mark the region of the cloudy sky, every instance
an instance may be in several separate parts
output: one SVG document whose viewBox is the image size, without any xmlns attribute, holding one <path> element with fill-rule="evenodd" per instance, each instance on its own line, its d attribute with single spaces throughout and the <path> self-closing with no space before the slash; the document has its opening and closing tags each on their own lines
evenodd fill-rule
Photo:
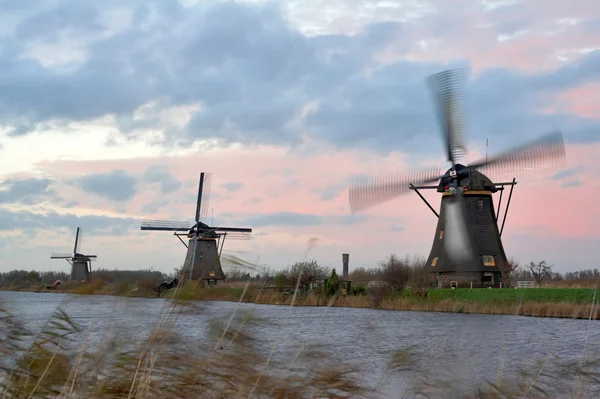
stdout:
<svg viewBox="0 0 600 399">
<path fill-rule="evenodd" d="M 307 242 L 312 236 L 320 240 L 310 255 L 327 266 L 341 266 L 341 252 L 350 252 L 351 267 L 371 265 L 390 254 L 428 254 L 435 232 L 436 218 L 414 193 L 355 216 L 350 214 L 347 190 L 349 174 L 391 172 L 432 165 L 447 166 L 425 78 L 446 68 L 468 68 L 466 133 L 469 145 L 468 162 L 484 156 L 487 137 L 490 155 L 559 127 L 565 134 L 567 167 L 533 178 L 518 180 L 503 236 L 506 253 L 524 262 L 544 259 L 560 271 L 597 267 L 600 214 L 595 206 L 600 194 L 600 2 L 593 0 L 409 0 L 247 1 L 137 0 L 123 1 L 0 0 L 0 269 L 69 270 L 66 262 L 48 259 L 51 252 L 70 252 L 77 225 L 85 232 L 82 249 L 99 255 L 95 267 L 133 269 L 150 267 L 169 272 L 182 263 L 186 248 L 168 232 L 140 232 L 141 218 L 184 220 L 193 218 L 199 172 L 212 172 L 209 218 L 216 224 L 254 228 L 252 240 L 226 242 L 226 250 L 277 269 L 303 258 Z M 439 207 L 440 194 L 426 193 L 427 198 Z M 493 179 L 511 179 L 511 173 Z"/>
</svg>

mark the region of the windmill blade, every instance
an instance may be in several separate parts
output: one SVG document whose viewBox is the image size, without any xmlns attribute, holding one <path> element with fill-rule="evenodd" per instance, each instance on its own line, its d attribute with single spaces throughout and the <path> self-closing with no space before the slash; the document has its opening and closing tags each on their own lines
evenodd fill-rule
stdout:
<svg viewBox="0 0 600 399">
<path fill-rule="evenodd" d="M 73 257 L 73 254 L 71 253 L 52 253 L 50 259 L 69 259 Z"/>
<path fill-rule="evenodd" d="M 461 69 L 454 69 L 440 72 L 428 77 L 427 80 L 433 96 L 433 100 L 437 115 L 438 122 L 440 126 L 445 143 L 448 160 L 454 165 L 459 158 L 466 153 L 466 147 L 464 143 L 463 124 L 463 90 L 465 79 L 465 72 Z"/>
<path fill-rule="evenodd" d="M 204 178 L 204 172 L 201 172 L 199 181 L 199 185 L 197 199 L 195 215 L 195 221 L 197 224 L 200 220 L 200 211 L 202 206 Z"/>
<path fill-rule="evenodd" d="M 428 182 L 439 180 L 442 176 L 439 167 L 404 173 L 381 175 L 375 177 L 365 176 L 351 176 L 350 180 L 349 197 L 351 212 L 355 213 L 380 204 L 386 202 L 410 191 L 409 184 L 422 184 Z"/>
<path fill-rule="evenodd" d="M 459 264 L 469 262 L 473 260 L 473 246 L 471 242 L 471 238 L 467 229 L 465 217 L 467 211 L 462 193 L 458 192 L 455 196 L 455 200 L 446 204 L 444 227 L 446 231 L 444 235 L 444 247 L 447 255 L 454 264 Z"/>
<path fill-rule="evenodd" d="M 78 232 L 77 230 L 78 235 L 76 239 L 75 253 L 80 253 L 82 244 L 83 234 L 83 233 L 81 228 L 78 228 Z"/>
<path fill-rule="evenodd" d="M 78 251 L 79 239 L 80 233 L 80 229 L 81 228 L 77 227 L 75 241 L 73 252 L 73 254 L 77 253 Z"/>
<path fill-rule="evenodd" d="M 141 230 L 166 231 L 189 231 L 191 227 L 189 222 L 179 221 L 169 221 L 159 220 L 143 219 L 141 222 Z"/>
<path fill-rule="evenodd" d="M 200 211 L 200 221 L 206 223 L 207 216 L 209 209 L 211 189 L 211 173 L 205 173 L 203 189 L 202 205 Z"/>
<path fill-rule="evenodd" d="M 227 232 L 225 237 L 229 240 L 248 240 L 252 237 L 251 233 L 245 232 Z"/>
<path fill-rule="evenodd" d="M 516 177 L 533 175 L 544 170 L 555 169 L 564 166 L 565 160 L 565 150 L 563 137 L 561 132 L 557 130 L 546 134 L 535 140 L 521 146 L 513 148 L 492 158 L 487 161 L 483 160 L 474 163 L 469 166 L 470 169 L 476 169 L 486 174 L 505 171 Z"/>
</svg>

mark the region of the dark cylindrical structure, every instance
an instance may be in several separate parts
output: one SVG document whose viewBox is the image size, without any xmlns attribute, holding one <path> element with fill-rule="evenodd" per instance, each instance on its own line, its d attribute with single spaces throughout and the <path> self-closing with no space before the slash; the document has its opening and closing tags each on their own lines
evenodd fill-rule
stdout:
<svg viewBox="0 0 600 399">
<path fill-rule="evenodd" d="M 349 274 L 349 254 L 345 253 L 346 254 L 342 254 L 343 268 L 343 276 L 344 278 L 348 278 Z"/>
<path fill-rule="evenodd" d="M 447 238 L 445 232 L 445 221 L 448 205 L 456 201 L 456 196 L 445 191 L 448 179 L 443 179 L 437 191 L 443 193 L 441 203 L 438 222 L 431 250 L 427 262 L 431 272 L 436 275 L 436 286 L 441 287 L 449 287 L 454 285 L 460 288 L 465 287 L 470 287 L 472 282 L 477 286 L 492 286 L 499 283 L 501 278 L 501 272 L 508 263 L 498 229 L 492 196 L 497 189 L 490 179 L 478 171 L 470 171 L 468 178 L 461 179 L 461 184 L 468 188 L 462 193 L 466 212 L 463 216 L 469 239 L 473 246 L 474 260 L 456 264 L 446 253 L 444 242 Z M 457 165 L 457 169 L 465 167 Z"/>
</svg>

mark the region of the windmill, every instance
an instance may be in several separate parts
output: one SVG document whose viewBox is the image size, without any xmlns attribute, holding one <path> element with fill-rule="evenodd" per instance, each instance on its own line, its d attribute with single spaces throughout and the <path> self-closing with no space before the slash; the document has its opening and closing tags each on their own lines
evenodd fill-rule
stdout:
<svg viewBox="0 0 600 399">
<path fill-rule="evenodd" d="M 80 227 L 77 227 L 74 248 L 72 254 L 65 253 L 61 254 L 57 253 L 51 255 L 50 259 L 65 259 L 72 266 L 69 280 L 83 281 L 88 282 L 91 277 L 91 262 L 97 259 L 97 255 L 86 255 L 81 253 L 80 250 L 82 240 L 82 236 Z"/>
<path fill-rule="evenodd" d="M 515 147 L 494 157 L 477 161 L 468 166 L 458 162 L 467 151 L 463 139 L 462 110 L 462 96 L 463 74 L 461 70 L 448 70 L 429 76 L 428 81 L 435 104 L 450 167 L 443 175 L 438 167 L 401 174 L 381 175 L 374 177 L 351 177 L 349 195 L 351 211 L 355 213 L 397 197 L 413 189 L 439 219 L 427 263 L 435 274 L 437 286 L 457 286 L 466 284 L 491 285 L 498 281 L 508 262 L 504 250 L 501 237 L 516 178 L 509 182 L 494 183 L 483 173 L 498 170 L 508 170 L 517 175 L 528 175 L 544 169 L 562 166 L 565 154 L 563 138 L 559 131 L 550 132 L 533 141 L 519 147 Z M 418 189 L 434 189 L 442 195 L 439 215 L 420 193 Z M 500 230 L 498 226 L 498 218 L 502 201 L 502 195 L 506 186 L 510 186 L 510 192 Z M 494 209 L 492 194 L 501 191 L 497 214 Z M 437 185 L 422 185 L 438 181 Z"/>
<path fill-rule="evenodd" d="M 211 175 L 201 172 L 200 177 L 194 222 L 191 227 L 189 222 L 152 220 L 144 219 L 141 224 L 141 230 L 164 231 L 172 231 L 187 249 L 187 252 L 182 271 L 182 280 L 205 280 L 209 286 L 215 285 L 218 280 L 225 280 L 226 277 L 222 269 L 220 258 L 226 236 L 232 239 L 249 239 L 252 228 L 222 227 L 212 227 L 206 224 L 206 215 L 209 207 Z M 188 236 L 188 245 L 180 236 Z"/>
</svg>

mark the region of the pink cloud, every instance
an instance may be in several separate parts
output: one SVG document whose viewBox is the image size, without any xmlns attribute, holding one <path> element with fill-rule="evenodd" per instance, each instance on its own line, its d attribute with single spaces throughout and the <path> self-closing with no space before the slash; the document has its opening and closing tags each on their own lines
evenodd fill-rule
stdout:
<svg viewBox="0 0 600 399">
<path fill-rule="evenodd" d="M 527 0 L 513 6 L 503 7 L 487 12 L 480 2 L 466 2 L 457 7 L 455 3 L 451 5 L 440 2 L 435 4 L 439 13 L 426 16 L 407 29 L 406 35 L 410 35 L 412 45 L 406 52 L 403 46 L 396 55 L 387 54 L 387 58 L 406 58 L 424 61 L 444 61 L 460 59 L 468 59 L 475 72 L 492 67 L 506 67 L 532 73 L 559 68 L 564 61 L 560 57 L 576 58 L 580 55 L 579 50 L 600 48 L 600 35 L 591 31 L 591 23 L 600 17 L 600 6 L 593 0 L 579 2 L 575 4 L 558 1 L 531 1 Z M 422 43 L 428 43 L 425 47 Z"/>
<path fill-rule="evenodd" d="M 600 114 L 600 84 L 596 83 L 594 83 L 581 87 L 575 88 L 558 95 L 558 102 L 565 108 L 567 112 L 580 117 L 591 118 L 597 119 Z"/>
<path fill-rule="evenodd" d="M 143 204 L 161 198 L 161 193 L 142 191 L 125 206 L 127 213 L 140 217 L 169 218 L 174 213 L 192 218 L 195 203 L 182 200 L 195 194 L 198 175 L 201 170 L 212 172 L 212 192 L 220 195 L 212 201 L 217 221 L 219 213 L 227 213 L 241 219 L 256 215 L 283 212 L 291 212 L 324 216 L 343 216 L 349 214 L 346 179 L 350 173 L 376 173 L 380 171 L 402 171 L 406 162 L 401 154 L 394 154 L 386 158 L 364 152 L 323 153 L 311 155 L 270 148 L 221 150 L 195 156 L 155 159 L 151 158 L 122 161 L 93 161 L 89 162 L 59 161 L 38 164 L 38 168 L 56 177 L 73 170 L 81 174 L 105 172 L 115 168 L 121 168 L 141 175 L 149 165 L 159 163 L 168 165 L 172 174 L 181 180 L 194 181 L 193 185 L 170 195 L 166 199 L 178 199 L 177 203 L 163 208 L 155 215 L 143 215 L 140 208 Z M 567 169 L 582 166 L 582 170 L 562 180 L 552 180 L 548 178 L 520 179 L 515 189 L 505 229 L 505 236 L 532 234 L 532 241 L 543 240 L 547 237 L 579 238 L 600 237 L 596 227 L 600 222 L 596 207 L 600 187 L 595 178 L 600 170 L 600 162 L 596 156 L 600 151 L 600 145 L 568 147 Z M 380 251 L 378 257 L 384 257 L 386 252 L 427 254 L 435 230 L 436 218 L 413 192 L 365 212 L 369 217 L 363 225 L 344 225 L 334 221 L 317 226 L 292 227 L 288 226 L 253 226 L 257 235 L 251 244 L 235 244 L 265 251 L 272 247 L 296 247 L 312 236 L 319 237 L 322 245 L 364 253 L 355 255 L 356 260 L 374 257 L 374 253 L 369 248 Z M 321 200 L 322 189 L 329 186 L 337 186 L 340 194 L 328 201 Z M 221 183 L 241 182 L 245 185 L 239 190 L 231 193 L 219 188 Z M 437 211 L 441 198 L 436 192 L 423 192 Z M 582 186 L 563 188 L 563 182 L 579 179 Z M 86 195 L 78 194 L 82 203 L 95 203 Z M 403 231 L 393 231 L 394 227 L 402 227 Z M 260 202 L 247 201 L 258 197 Z M 502 203 L 506 205 L 507 192 Z"/>
</svg>

